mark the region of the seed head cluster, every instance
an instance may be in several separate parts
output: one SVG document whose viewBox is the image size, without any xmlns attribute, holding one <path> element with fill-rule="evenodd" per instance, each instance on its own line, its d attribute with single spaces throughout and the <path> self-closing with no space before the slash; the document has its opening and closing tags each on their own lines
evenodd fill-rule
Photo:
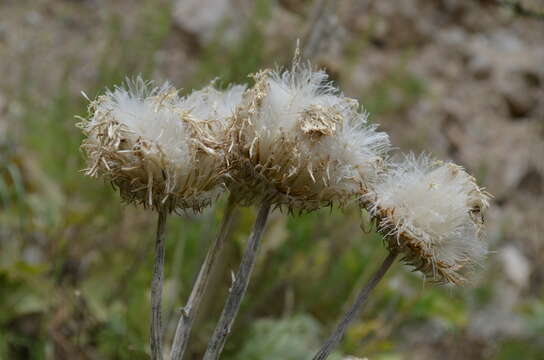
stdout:
<svg viewBox="0 0 544 360">
<path fill-rule="evenodd" d="M 199 210 L 209 205 L 227 188 L 240 204 L 249 205 L 264 201 L 291 211 L 310 211 L 329 205 L 343 206 L 357 201 L 368 210 L 391 251 L 402 252 L 405 262 L 434 280 L 450 283 L 461 283 L 469 271 L 486 253 L 485 243 L 480 239 L 484 213 L 490 198 L 460 166 L 435 161 L 426 156 L 406 156 L 403 162 L 395 164 L 389 161 L 390 142 L 387 133 L 377 131 L 377 126 L 368 123 L 367 115 L 357 101 L 346 96 L 331 82 L 324 71 L 314 71 L 311 66 L 295 60 L 291 68 L 261 71 L 253 75 L 254 85 L 249 88 L 238 84 L 221 91 L 213 84 L 184 96 L 168 83 L 158 87 L 137 77 L 89 102 L 89 116 L 79 123 L 85 136 L 82 149 L 88 161 L 87 174 L 111 182 L 119 191 L 123 200 L 162 211 Z"/>
</svg>

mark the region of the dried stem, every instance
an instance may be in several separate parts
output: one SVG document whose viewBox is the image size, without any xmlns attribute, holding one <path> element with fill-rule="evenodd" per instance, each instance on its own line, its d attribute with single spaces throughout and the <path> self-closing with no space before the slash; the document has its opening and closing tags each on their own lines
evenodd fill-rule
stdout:
<svg viewBox="0 0 544 360">
<path fill-rule="evenodd" d="M 304 37 L 302 52 L 303 57 L 310 59 L 317 55 L 319 52 L 322 41 L 330 21 L 330 16 L 334 16 L 334 12 L 337 0 L 317 0 L 311 12 L 309 24 L 309 27 Z"/>
<path fill-rule="evenodd" d="M 219 358 L 227 338 L 230 332 L 244 295 L 247 289 L 252 271 L 255 263 L 260 245 L 260 241 L 270 210 L 270 203 L 263 201 L 259 210 L 252 233 L 249 238 L 247 245 L 242 258 L 241 263 L 230 291 L 222 313 L 218 323 L 210 340 L 205 354 L 203 360 L 215 360 Z"/>
<path fill-rule="evenodd" d="M 161 308 L 163 281 L 165 256 L 165 228 L 167 216 L 167 210 L 161 209 L 158 214 L 157 230 L 155 248 L 155 260 L 151 288 L 151 356 L 152 360 L 162 360 L 162 317 Z"/>
<path fill-rule="evenodd" d="M 339 323 L 334 331 L 314 357 L 313 360 L 323 360 L 327 358 L 332 350 L 339 342 L 343 336 L 348 326 L 363 308 L 368 298 L 370 293 L 382 278 L 393 263 L 397 255 L 397 251 L 391 251 L 377 271 L 373 275 L 370 280 L 361 291 L 357 297 L 354 303 Z"/>
<path fill-rule="evenodd" d="M 230 230 L 234 218 L 236 206 L 234 197 L 231 193 L 226 207 L 219 234 L 211 246 L 201 267 L 197 278 L 186 305 L 182 310 L 173 342 L 171 353 L 171 360 L 181 360 L 186 349 L 193 323 L 203 298 L 208 282 L 211 273 L 216 262 L 217 257 Z"/>
</svg>

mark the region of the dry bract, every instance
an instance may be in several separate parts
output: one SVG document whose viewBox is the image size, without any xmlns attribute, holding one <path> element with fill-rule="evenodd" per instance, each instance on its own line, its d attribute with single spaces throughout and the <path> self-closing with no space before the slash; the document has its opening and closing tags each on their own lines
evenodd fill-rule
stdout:
<svg viewBox="0 0 544 360">
<path fill-rule="evenodd" d="M 389 248 L 403 252 L 405 262 L 435 281 L 458 284 L 464 281 L 467 270 L 480 261 L 485 255 L 487 251 L 485 243 L 481 239 L 481 229 L 483 225 L 483 213 L 488 206 L 489 195 L 477 186 L 475 179 L 466 173 L 463 168 L 454 164 L 433 161 L 423 155 L 418 158 L 407 156 L 403 162 L 392 167 L 382 182 L 375 186 L 372 192 L 365 197 L 365 205 L 376 220 L 380 232 L 385 235 Z"/>
<path fill-rule="evenodd" d="M 217 117 L 203 116 L 202 111 L 195 111 L 201 103 L 207 103 L 206 91 L 193 94 L 185 98 L 179 96 L 176 90 L 167 84 L 157 88 L 139 78 L 131 81 L 127 80 L 126 88 L 117 87 L 92 101 L 89 108 L 89 118 L 84 120 L 79 124 L 86 136 L 82 148 L 88 159 L 88 167 L 85 172 L 91 176 L 99 176 L 110 181 L 117 188 L 125 201 L 139 204 L 156 209 L 166 209 L 170 211 L 185 209 L 199 210 L 208 205 L 222 190 L 222 177 L 225 172 L 225 163 L 223 147 L 224 140 L 220 139 L 214 130 Z M 215 94 L 215 100 L 220 98 L 220 94 Z"/>
<path fill-rule="evenodd" d="M 206 137 L 210 137 L 210 141 L 217 141 L 216 147 L 222 151 L 227 139 L 232 120 L 237 108 L 242 101 L 242 98 L 246 89 L 246 85 L 234 85 L 223 91 L 217 89 L 212 82 L 212 84 L 200 90 L 193 92 L 183 100 L 183 107 L 190 110 L 191 115 L 196 118 L 201 119 L 209 124 Z"/>
<path fill-rule="evenodd" d="M 366 193 L 370 184 L 374 182 L 382 168 L 383 158 L 389 148 L 389 139 L 385 133 L 376 132 L 374 126 L 367 125 L 366 113 L 360 113 L 357 101 L 344 96 L 328 82 L 327 75 L 322 71 L 313 72 L 309 66 L 300 65 L 296 62 L 288 72 L 264 71 L 254 75 L 256 84 L 247 92 L 233 122 L 231 143 L 228 157 L 232 166 L 233 186 L 246 203 L 264 197 L 278 205 L 287 205 L 289 209 L 312 210 L 324 205 L 335 203 L 341 205 Z"/>
</svg>

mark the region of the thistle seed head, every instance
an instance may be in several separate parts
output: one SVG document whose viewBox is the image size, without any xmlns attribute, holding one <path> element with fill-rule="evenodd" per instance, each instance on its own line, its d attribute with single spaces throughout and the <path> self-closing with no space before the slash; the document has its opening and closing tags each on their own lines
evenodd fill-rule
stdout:
<svg viewBox="0 0 544 360">
<path fill-rule="evenodd" d="M 137 79 L 126 81 L 126 85 L 107 92 L 90 103 L 89 116 L 79 124 L 86 137 L 83 142 L 82 149 L 88 160 L 87 174 L 94 177 L 102 177 L 112 183 L 125 201 L 157 209 L 177 210 L 188 209 L 198 211 L 212 202 L 222 190 L 222 177 L 226 170 L 223 141 L 215 131 L 215 127 L 227 127 L 220 124 L 222 119 L 218 114 L 227 111 L 231 99 L 229 91 L 226 101 L 221 93 L 211 88 L 196 92 L 184 98 L 179 96 L 177 91 L 167 83 L 155 88 L 152 83 Z"/>
<path fill-rule="evenodd" d="M 437 282 L 459 284 L 463 282 L 468 271 L 484 257 L 487 252 L 486 243 L 480 238 L 483 225 L 483 214 L 488 206 L 490 195 L 477 186 L 474 178 L 465 172 L 463 168 L 457 165 L 432 160 L 426 156 L 415 157 L 409 154 L 401 164 L 392 165 L 384 179 L 367 195 L 363 199 L 366 207 L 376 221 L 379 231 L 384 234 L 390 250 L 400 251 L 404 256 L 404 261 Z"/>
<path fill-rule="evenodd" d="M 289 209 L 310 210 L 334 203 L 341 205 L 365 194 L 382 169 L 383 159 L 389 148 L 389 139 L 385 133 L 376 132 L 376 126 L 368 126 L 366 113 L 361 113 L 357 101 L 344 96 L 330 83 L 325 71 L 312 71 L 311 66 L 295 63 L 289 71 L 263 71 L 254 75 L 255 85 L 247 91 L 232 123 L 231 140 L 228 157 L 232 165 L 233 187 L 240 187 L 237 191 L 247 203 L 263 197 L 279 206 L 286 205 Z"/>
</svg>

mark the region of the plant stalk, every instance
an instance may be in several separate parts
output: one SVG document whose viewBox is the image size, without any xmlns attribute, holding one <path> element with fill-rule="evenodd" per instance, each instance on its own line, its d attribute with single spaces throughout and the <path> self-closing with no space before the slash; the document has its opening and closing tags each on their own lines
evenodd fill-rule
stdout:
<svg viewBox="0 0 544 360">
<path fill-rule="evenodd" d="M 205 292 L 207 287 L 210 275 L 216 263 L 216 260 L 230 231 L 236 211 L 235 197 L 231 194 L 224 214 L 219 234 L 208 250 L 188 300 L 181 312 L 173 342 L 170 359 L 173 360 L 181 360 L 187 347 L 193 323 L 197 314 Z"/>
<path fill-rule="evenodd" d="M 336 328 L 317 353 L 313 358 L 313 360 L 324 360 L 329 356 L 331 352 L 338 344 L 342 338 L 348 326 L 358 315 L 366 303 L 371 292 L 383 277 L 394 261 L 398 253 L 395 251 L 391 251 L 376 272 L 372 276 L 368 283 L 363 288 L 358 295 L 354 303 L 339 323 Z"/>
<path fill-rule="evenodd" d="M 203 360 L 214 360 L 218 359 L 223 349 L 226 339 L 230 332 L 244 295 L 247 289 L 253 268 L 256 261 L 261 239 L 270 210 L 270 203 L 264 200 L 261 205 L 251 234 L 242 258 L 241 263 L 230 291 L 219 321 L 210 340 L 205 354 Z"/>
<path fill-rule="evenodd" d="M 303 58 L 311 59 L 318 55 L 322 41 L 330 21 L 330 17 L 335 15 L 336 11 L 336 4 L 337 0 L 317 0 L 314 5 L 310 14 L 309 27 L 303 39 L 302 54 Z"/>
<path fill-rule="evenodd" d="M 162 360 L 162 312 L 161 308 L 165 255 L 165 228 L 167 216 L 167 210 L 161 209 L 158 214 L 157 230 L 156 234 L 155 251 L 155 261 L 152 279 L 151 290 L 151 356 L 152 360 Z"/>
</svg>

